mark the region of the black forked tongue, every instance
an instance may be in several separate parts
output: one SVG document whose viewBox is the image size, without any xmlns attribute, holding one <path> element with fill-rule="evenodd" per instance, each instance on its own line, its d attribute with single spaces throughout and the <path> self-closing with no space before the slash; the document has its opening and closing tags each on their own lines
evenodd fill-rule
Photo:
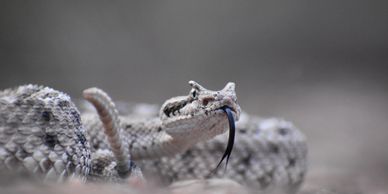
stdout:
<svg viewBox="0 0 388 194">
<path fill-rule="evenodd" d="M 223 155 L 214 172 L 218 169 L 222 162 L 226 159 L 225 170 L 226 171 L 227 166 L 229 158 L 231 154 L 233 148 L 235 136 L 235 121 L 232 112 L 231 108 L 227 106 L 225 106 L 221 108 L 226 114 L 228 118 L 229 124 L 229 136 L 228 140 L 227 147 Z"/>
</svg>

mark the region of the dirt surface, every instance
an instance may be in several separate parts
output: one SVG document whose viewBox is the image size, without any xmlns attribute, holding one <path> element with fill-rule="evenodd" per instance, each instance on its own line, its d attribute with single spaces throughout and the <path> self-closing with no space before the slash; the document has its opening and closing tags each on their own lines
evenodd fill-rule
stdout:
<svg viewBox="0 0 388 194">
<path fill-rule="evenodd" d="M 214 179 L 205 181 L 195 180 L 178 182 L 167 188 L 159 188 L 151 186 L 141 185 L 134 186 L 116 184 L 112 185 L 106 184 L 86 184 L 76 181 L 72 181 L 62 184 L 35 184 L 27 183 L 15 185 L 2 186 L 0 192 L 6 194 L 47 194 L 51 193 L 62 194 L 83 193 L 102 194 L 180 194 L 198 194 L 196 193 L 211 194 L 215 193 L 220 194 L 239 194 L 260 193 L 259 191 L 246 188 L 232 181 L 224 179 Z M 314 177 L 310 176 L 306 181 L 299 193 L 304 194 L 387 194 L 388 188 L 384 180 L 374 179 L 366 178 L 368 177 L 343 175 L 337 175 Z"/>
</svg>

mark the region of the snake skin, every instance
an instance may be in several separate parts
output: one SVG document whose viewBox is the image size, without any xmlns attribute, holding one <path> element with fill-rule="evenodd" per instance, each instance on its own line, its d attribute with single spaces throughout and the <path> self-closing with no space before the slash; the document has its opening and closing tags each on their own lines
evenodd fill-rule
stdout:
<svg viewBox="0 0 388 194">
<path fill-rule="evenodd" d="M 306 170 L 306 159 L 307 149 L 304 136 L 290 123 L 281 119 L 274 118 L 270 119 L 251 118 L 244 124 L 240 124 L 237 128 L 235 145 L 226 170 L 220 169 L 211 177 L 228 178 L 256 189 L 271 191 L 275 189 L 282 192 L 293 193 L 297 191 L 303 181 Z M 207 142 L 201 142 L 183 154 L 178 154 L 171 158 L 165 157 L 154 161 L 144 160 L 139 164 L 143 171 L 146 177 L 154 177 L 158 175 L 159 180 L 167 181 L 166 183 L 187 179 L 207 178 L 210 170 L 214 168 L 224 151 L 227 140 L 227 135 L 222 135 Z M 166 168 L 157 168 L 162 166 Z"/>
<path fill-rule="evenodd" d="M 136 165 L 129 165 L 132 172 L 130 176 L 141 176 L 140 168 L 148 181 L 154 181 L 164 184 L 169 184 L 179 180 L 218 177 L 229 178 L 252 188 L 269 191 L 274 190 L 280 190 L 289 193 L 295 193 L 303 181 L 307 168 L 307 147 L 304 135 L 291 123 L 281 119 L 263 119 L 242 113 L 237 124 L 236 138 L 233 152 L 226 170 L 222 169 L 213 170 L 224 152 L 227 140 L 227 134 L 219 135 L 208 141 L 196 142 L 188 148 L 175 152 L 168 149 L 164 151 L 164 147 L 146 151 L 151 145 L 139 143 L 144 137 L 148 139 L 142 141 L 160 145 L 165 135 L 158 119 L 158 107 L 147 105 L 129 106 L 123 102 L 118 108 L 123 113 L 120 117 L 122 133 L 127 137 L 130 148 L 131 158 Z M 32 85 L 26 85 L 0 92 L 0 167 L 3 172 L 24 172 L 45 179 L 62 180 L 70 176 L 77 176 L 87 180 L 105 180 L 116 181 L 120 179 L 115 169 L 116 163 L 96 113 L 89 108 L 83 108 L 82 116 L 67 95 L 50 88 Z"/>
<path fill-rule="evenodd" d="M 63 179 L 72 175 L 81 177 L 85 177 L 90 173 L 91 159 L 91 155 L 89 144 L 86 140 L 85 135 L 85 129 L 82 124 L 79 112 L 68 96 L 62 93 L 46 87 L 41 87 L 33 85 L 28 85 L 12 89 L 4 90 L 0 94 L 0 166 L 2 173 L 11 172 L 22 172 L 26 171 L 31 172 L 35 176 L 46 179 L 58 178 Z"/>
</svg>

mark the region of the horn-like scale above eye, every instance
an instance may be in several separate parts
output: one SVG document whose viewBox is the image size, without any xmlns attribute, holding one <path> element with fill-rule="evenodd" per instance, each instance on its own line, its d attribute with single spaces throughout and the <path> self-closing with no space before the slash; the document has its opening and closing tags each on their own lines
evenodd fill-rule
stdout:
<svg viewBox="0 0 388 194">
<path fill-rule="evenodd" d="M 189 84 L 192 88 L 197 90 L 200 91 L 206 90 L 206 88 L 205 88 L 196 82 L 194 81 L 189 81 Z"/>
<path fill-rule="evenodd" d="M 234 91 L 235 89 L 235 83 L 233 82 L 228 82 L 224 88 L 221 90 L 226 91 L 230 90 L 228 91 Z"/>
</svg>

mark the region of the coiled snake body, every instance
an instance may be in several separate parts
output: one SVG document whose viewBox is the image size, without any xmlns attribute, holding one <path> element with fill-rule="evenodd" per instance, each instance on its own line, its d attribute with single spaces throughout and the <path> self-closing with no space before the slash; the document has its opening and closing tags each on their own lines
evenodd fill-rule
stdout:
<svg viewBox="0 0 388 194">
<path fill-rule="evenodd" d="M 207 90 L 196 82 L 190 81 L 192 89 L 187 96 L 174 97 L 166 101 L 160 109 L 159 114 L 155 111 L 149 111 L 145 114 L 134 111 L 118 116 L 115 106 L 108 96 L 99 89 L 93 88 L 84 91 L 84 97 L 94 105 L 99 115 L 87 108 L 81 115 L 68 95 L 47 87 L 26 85 L 0 91 L 0 167 L 2 174 L 19 172 L 37 178 L 52 180 L 64 180 L 70 176 L 76 176 L 86 181 L 110 181 L 119 182 L 130 177 L 142 177 L 142 173 L 147 180 L 167 184 L 178 180 L 217 177 L 229 178 L 248 186 L 264 190 L 279 188 L 289 193 L 293 193 L 299 188 L 306 171 L 307 148 L 304 135 L 289 122 L 277 118 L 263 119 L 242 113 L 238 104 L 233 83 L 228 83 L 223 90 L 215 91 Z M 222 108 L 227 107 L 231 110 L 234 120 L 239 120 L 237 124 L 235 145 L 226 170 L 213 171 L 224 152 L 228 134 L 223 134 L 228 128 L 228 119 Z"/>
</svg>

